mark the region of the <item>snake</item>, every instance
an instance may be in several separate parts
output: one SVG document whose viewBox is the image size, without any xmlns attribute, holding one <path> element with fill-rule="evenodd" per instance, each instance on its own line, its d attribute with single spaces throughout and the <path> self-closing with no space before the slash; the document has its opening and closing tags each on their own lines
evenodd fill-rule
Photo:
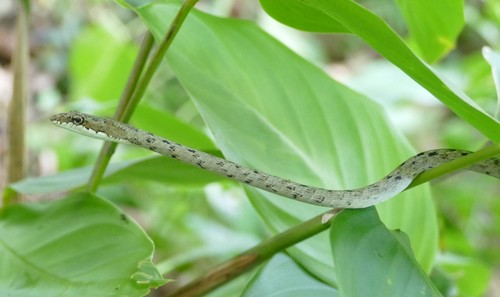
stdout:
<svg viewBox="0 0 500 297">
<path fill-rule="evenodd" d="M 306 185 L 243 166 L 236 163 L 177 143 L 121 122 L 80 112 L 72 111 L 51 116 L 50 119 L 55 125 L 83 135 L 107 141 L 135 145 L 149 150 L 218 174 L 245 184 L 288 198 L 315 205 L 333 208 L 365 208 L 389 199 L 406 189 L 411 182 L 420 174 L 450 161 L 473 153 L 469 151 L 454 149 L 437 149 L 421 152 L 409 158 L 380 180 L 364 187 L 347 190 L 333 190 Z M 467 168 L 467 169 L 500 179 L 500 158 L 491 158 L 476 163 Z"/>
</svg>

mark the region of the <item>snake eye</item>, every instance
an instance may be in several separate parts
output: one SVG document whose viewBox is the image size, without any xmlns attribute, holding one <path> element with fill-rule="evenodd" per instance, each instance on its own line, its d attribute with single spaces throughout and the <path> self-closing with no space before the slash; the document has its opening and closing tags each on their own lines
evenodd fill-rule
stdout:
<svg viewBox="0 0 500 297">
<path fill-rule="evenodd" d="M 77 125 L 79 125 L 83 124 L 84 120 L 84 118 L 80 116 L 73 116 L 72 118 L 72 122 Z"/>
</svg>

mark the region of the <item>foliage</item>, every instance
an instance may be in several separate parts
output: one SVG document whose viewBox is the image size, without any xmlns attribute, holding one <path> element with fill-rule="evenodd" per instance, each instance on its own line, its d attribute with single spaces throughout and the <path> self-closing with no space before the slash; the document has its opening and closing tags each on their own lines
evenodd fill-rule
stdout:
<svg viewBox="0 0 500 297">
<path fill-rule="evenodd" d="M 187 279 L 228 268 L 228 278 L 261 264 L 258 271 L 252 271 L 231 282 L 225 280 L 210 287 L 201 281 L 195 289 L 205 293 L 224 284 L 210 296 L 265 296 L 269 295 L 302 296 L 305 290 L 319 296 L 397 296 L 405 295 L 446 296 L 456 287 L 460 296 L 481 296 L 487 288 L 491 267 L 484 260 L 498 263 L 499 257 L 492 251 L 486 259 L 479 256 L 481 250 L 495 250 L 494 246 L 476 246 L 471 239 L 487 237 L 474 222 L 475 215 L 499 213 L 498 181 L 480 176 L 469 178 L 486 190 L 481 198 L 472 185 L 455 178 L 435 187 L 440 209 L 437 213 L 428 185 L 419 186 L 373 208 L 324 214 L 325 209 L 292 201 L 262 191 L 239 186 L 220 177 L 164 157 L 152 156 L 143 150 L 120 147 L 104 175 L 95 194 L 84 192 L 59 196 L 55 201 L 5 205 L 0 218 L 4 268 L 12 267 L 25 278 L 21 281 L 4 269 L 0 291 L 25 296 L 45 295 L 88 296 L 143 296 L 152 288 L 163 286 L 150 295 L 176 296 L 161 274 L 176 279 L 181 272 Z M 352 34 L 348 43 L 359 37 L 386 60 L 373 61 L 374 73 L 362 93 L 354 90 L 363 73 L 354 76 L 351 87 L 332 78 L 326 72 L 269 35 L 254 22 L 209 14 L 174 1 L 120 1 L 121 5 L 134 12 L 159 43 L 164 39 L 168 52 L 152 83 L 144 75 L 156 61 L 153 55 L 138 82 L 150 86 L 142 102 L 133 110 L 132 123 L 153 133 L 263 171 L 310 185 L 339 189 L 356 188 L 375 181 L 420 149 L 435 144 L 475 150 L 488 141 L 499 142 L 500 122 L 493 116 L 495 91 L 486 62 L 478 53 L 449 55 L 464 25 L 462 1 L 398 1 L 388 10 L 408 27 L 408 40 L 403 39 L 381 16 L 377 2 L 367 1 L 362 5 L 349 0 L 259 1 L 267 14 L 284 24 L 305 31 Z M 133 84 L 125 77 L 134 63 L 137 45 L 100 24 L 87 25 L 73 42 L 69 55 L 70 102 L 58 108 L 110 115 L 122 90 Z M 3 193 L 42 194 L 82 190 L 94 172 L 87 161 L 101 142 L 47 127 L 43 128 L 56 138 L 41 142 L 57 151 L 62 172 L 53 176 L 32 178 L 11 184 Z M 423 133 L 430 142 L 411 146 L 402 132 L 403 118 L 393 117 L 393 105 L 375 95 L 385 83 L 384 96 L 404 97 L 413 101 L 410 106 L 425 106 L 425 112 L 409 109 L 420 126 L 407 134 Z M 462 66 L 454 72 L 467 77 L 470 83 L 462 86 L 470 93 L 479 95 L 473 100 L 447 80 L 441 70 L 448 65 L 445 58 Z M 498 54 L 488 48 L 484 53 L 498 83 Z M 414 82 L 406 83 L 401 73 L 381 74 L 388 61 L 406 73 Z M 443 123 L 441 106 L 420 103 L 431 94 L 445 105 L 448 119 Z M 142 227 L 121 212 L 117 207 L 130 210 Z M 168 33 L 171 22 L 180 30 L 177 35 Z M 215 264 L 239 254 L 233 260 L 212 268 Z M 178 15 L 190 13 L 184 23 Z M 395 94 L 401 84 L 404 95 Z M 416 88 L 415 81 L 430 93 Z M 498 238 L 500 230 L 489 230 Z M 437 245 L 439 241 L 446 243 L 446 249 Z M 331 226 L 329 234 L 319 232 Z M 153 253 L 159 263 L 152 265 Z M 474 233 L 463 232 L 462 225 Z M 341 50 L 349 58 L 349 50 Z M 190 290 L 189 285 L 178 290 Z"/>
<path fill-rule="evenodd" d="M 79 296 L 111 296 L 144 295 L 151 283 L 164 284 L 156 269 L 146 269 L 153 249 L 152 243 L 140 227 L 114 206 L 99 198 L 89 194 L 76 194 L 55 202 L 32 205 L 16 205 L 5 209 L 1 215 L 2 265 L 11 269 L 2 269 L 1 284 L 2 292 L 7 296 L 60 296 L 64 295 Z M 140 277 L 141 282 L 132 280 Z"/>
</svg>

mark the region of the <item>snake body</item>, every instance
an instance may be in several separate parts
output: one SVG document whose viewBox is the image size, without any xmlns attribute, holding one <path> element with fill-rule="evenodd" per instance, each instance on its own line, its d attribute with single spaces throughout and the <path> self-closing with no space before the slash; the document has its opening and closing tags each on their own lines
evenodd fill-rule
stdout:
<svg viewBox="0 0 500 297">
<path fill-rule="evenodd" d="M 78 112 L 69 112 L 55 115 L 51 117 L 51 121 L 56 125 L 84 135 L 108 141 L 130 144 L 136 145 L 158 153 L 193 165 L 266 191 L 307 203 L 328 207 L 343 208 L 364 208 L 388 199 L 403 191 L 411 182 L 414 178 L 423 172 L 460 157 L 470 154 L 472 152 L 452 149 L 440 149 L 423 152 L 409 158 L 382 179 L 365 187 L 351 190 L 331 190 L 304 185 L 293 181 L 280 178 L 254 169 L 248 168 L 227 160 L 190 148 L 128 125 L 106 118 L 102 118 Z M 500 179 L 500 158 L 492 158 L 475 164 L 467 169 L 495 177 Z"/>
</svg>

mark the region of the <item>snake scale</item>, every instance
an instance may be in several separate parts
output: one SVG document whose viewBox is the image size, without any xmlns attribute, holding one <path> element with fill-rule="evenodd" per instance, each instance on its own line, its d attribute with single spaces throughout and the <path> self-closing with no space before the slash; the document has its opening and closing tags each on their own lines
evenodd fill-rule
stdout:
<svg viewBox="0 0 500 297">
<path fill-rule="evenodd" d="M 460 157 L 470 154 L 472 152 L 452 149 L 439 149 L 422 152 L 409 158 L 382 179 L 365 187 L 351 190 L 331 190 L 304 185 L 293 181 L 280 178 L 254 169 L 248 168 L 227 160 L 190 148 L 120 122 L 109 119 L 77 112 L 69 112 L 55 115 L 51 117 L 51 121 L 56 125 L 84 135 L 108 141 L 130 144 L 136 145 L 158 153 L 216 173 L 266 191 L 307 203 L 328 207 L 343 208 L 363 208 L 371 206 L 388 199 L 403 191 L 411 182 L 414 178 L 423 172 Z M 491 158 L 475 164 L 467 169 L 495 177 L 500 179 L 500 158 Z"/>
</svg>

